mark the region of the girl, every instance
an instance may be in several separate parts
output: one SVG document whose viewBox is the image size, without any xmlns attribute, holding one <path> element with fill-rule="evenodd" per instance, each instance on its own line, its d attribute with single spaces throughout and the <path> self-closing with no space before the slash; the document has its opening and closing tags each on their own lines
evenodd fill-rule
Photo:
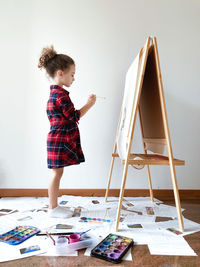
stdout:
<svg viewBox="0 0 200 267">
<path fill-rule="evenodd" d="M 57 54 L 53 47 L 54 46 L 43 48 L 40 58 L 38 66 L 40 69 L 44 68 L 48 74 L 53 80 L 53 85 L 50 86 L 50 96 L 47 105 L 47 115 L 50 122 L 50 131 L 47 138 L 47 156 L 48 168 L 52 169 L 53 173 L 53 176 L 48 189 L 49 201 L 49 217 L 66 218 L 72 216 L 72 212 L 59 206 L 57 202 L 59 191 L 60 180 L 63 174 L 64 167 L 70 165 L 79 164 L 85 161 L 81 146 L 79 130 L 77 124 L 80 118 L 87 113 L 87 112 L 96 102 L 96 95 L 90 95 L 86 104 L 79 110 L 75 110 L 74 106 L 69 96 L 69 92 L 63 88 L 63 86 L 70 87 L 74 81 L 75 69 L 75 64 L 73 59 L 66 55 L 62 54 Z"/>
</svg>

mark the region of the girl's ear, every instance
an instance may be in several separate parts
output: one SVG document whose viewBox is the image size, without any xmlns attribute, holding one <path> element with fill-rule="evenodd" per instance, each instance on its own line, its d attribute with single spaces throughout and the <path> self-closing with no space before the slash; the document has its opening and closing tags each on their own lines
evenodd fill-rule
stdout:
<svg viewBox="0 0 200 267">
<path fill-rule="evenodd" d="M 56 72 L 57 76 L 61 77 L 63 75 L 63 71 L 61 70 L 57 70 Z"/>
</svg>

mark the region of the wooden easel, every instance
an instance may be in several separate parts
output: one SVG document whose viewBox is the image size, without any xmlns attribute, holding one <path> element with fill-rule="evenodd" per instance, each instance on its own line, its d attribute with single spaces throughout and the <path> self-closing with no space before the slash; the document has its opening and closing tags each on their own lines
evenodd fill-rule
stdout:
<svg viewBox="0 0 200 267">
<path fill-rule="evenodd" d="M 126 158 L 121 162 L 124 164 L 123 175 L 116 219 L 116 231 L 118 231 L 119 221 L 122 204 L 128 169 L 128 165 L 146 165 L 151 199 L 153 202 L 153 194 L 150 171 L 149 165 L 169 165 L 170 167 L 173 188 L 180 230 L 184 232 L 184 228 L 181 210 L 180 200 L 175 171 L 175 166 L 185 165 L 184 160 L 175 159 L 173 156 L 172 148 L 169 131 L 164 94 L 159 60 L 157 44 L 156 38 L 148 37 L 145 46 L 141 49 L 140 54 L 139 70 L 137 76 L 137 80 L 139 93 L 137 95 L 135 100 L 136 105 L 133 105 L 131 118 L 129 126 L 129 132 L 127 142 L 128 145 Z M 139 117 L 144 150 L 144 154 L 131 154 L 131 148 L 137 113 L 139 113 Z M 117 137 L 121 120 L 122 108 L 118 125 L 110 169 L 108 183 L 104 201 L 107 201 L 115 158 L 120 156 L 117 153 Z M 168 157 L 158 154 L 147 154 L 147 144 L 156 145 L 167 145 Z"/>
</svg>

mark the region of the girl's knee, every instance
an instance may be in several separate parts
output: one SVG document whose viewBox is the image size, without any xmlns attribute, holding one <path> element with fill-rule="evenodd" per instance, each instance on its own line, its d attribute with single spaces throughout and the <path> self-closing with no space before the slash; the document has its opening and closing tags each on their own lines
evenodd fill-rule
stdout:
<svg viewBox="0 0 200 267">
<path fill-rule="evenodd" d="M 58 169 L 53 169 L 54 175 L 59 178 L 60 177 L 61 179 L 64 169 L 65 168 L 56 168 Z"/>
</svg>

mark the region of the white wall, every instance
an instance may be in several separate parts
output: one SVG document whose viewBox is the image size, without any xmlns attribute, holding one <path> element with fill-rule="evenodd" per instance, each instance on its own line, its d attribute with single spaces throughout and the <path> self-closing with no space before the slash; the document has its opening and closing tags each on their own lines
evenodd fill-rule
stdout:
<svg viewBox="0 0 200 267">
<path fill-rule="evenodd" d="M 49 130 L 49 124 L 46 114 L 46 104 L 49 94 L 49 86 L 51 82 L 44 73 L 36 69 L 41 50 L 44 46 L 53 44 L 58 53 L 66 53 L 75 59 L 77 71 L 76 81 L 70 89 L 71 97 L 75 104 L 76 108 L 80 108 L 86 102 L 88 94 L 93 92 L 100 96 L 106 96 L 106 101 L 98 99 L 96 105 L 80 122 L 80 127 L 82 146 L 86 160 L 83 164 L 65 168 L 65 172 L 61 184 L 61 188 L 105 188 L 106 186 L 124 88 L 124 82 L 126 71 L 149 35 L 157 37 L 166 102 L 174 155 L 186 161 L 186 167 L 176 167 L 179 187 L 185 189 L 200 189 L 199 168 L 200 104 L 199 68 L 200 56 L 200 37 L 199 33 L 200 23 L 199 15 L 200 11 L 200 2 L 196 0 L 174 0 L 164 1 L 156 0 L 150 1 L 138 0 L 30 0 L 0 0 L 0 45 L 1 61 L 0 68 L 1 80 L 0 84 L 1 96 L 0 112 L 1 116 L 0 145 L 0 188 L 47 188 L 50 179 L 51 171 L 47 169 L 46 160 L 46 137 Z M 169 168 L 163 167 L 151 167 L 153 188 L 172 188 Z M 137 171 L 130 167 L 127 182 L 127 188 L 148 188 L 147 177 L 145 170 Z M 122 166 L 117 159 L 113 173 L 112 188 L 119 188 L 122 174 Z M 139 151 L 141 147 L 139 129 L 135 136 L 135 148 Z"/>
</svg>

